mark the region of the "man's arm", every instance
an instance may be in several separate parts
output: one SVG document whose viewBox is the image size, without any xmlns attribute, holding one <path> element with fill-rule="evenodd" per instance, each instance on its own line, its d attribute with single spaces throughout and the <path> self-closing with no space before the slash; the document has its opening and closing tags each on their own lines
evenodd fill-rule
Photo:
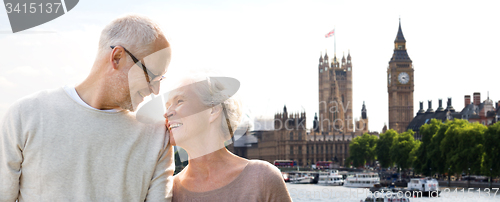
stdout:
<svg viewBox="0 0 500 202">
<path fill-rule="evenodd" d="M 13 202 L 17 200 L 19 193 L 19 181 L 21 174 L 21 164 L 23 160 L 22 150 L 24 149 L 24 144 L 22 131 L 21 114 L 19 110 L 19 103 L 15 103 L 8 111 L 0 123 L 0 202 Z"/>
<path fill-rule="evenodd" d="M 145 201 L 172 201 L 173 175 L 175 167 L 174 154 L 172 145 L 170 145 L 169 140 L 169 135 L 170 134 L 166 133 L 165 146 L 159 159 L 158 160 L 153 177 L 151 181 L 147 196 Z"/>
</svg>

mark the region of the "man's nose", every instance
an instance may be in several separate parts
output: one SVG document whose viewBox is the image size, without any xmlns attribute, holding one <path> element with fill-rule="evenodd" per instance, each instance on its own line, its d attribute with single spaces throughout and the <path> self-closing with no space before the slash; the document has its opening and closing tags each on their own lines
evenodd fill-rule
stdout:
<svg viewBox="0 0 500 202">
<path fill-rule="evenodd" d="M 149 85 L 149 88 L 152 93 L 156 95 L 160 94 L 159 93 L 160 85 L 158 81 L 157 84 L 151 85 Z"/>
</svg>

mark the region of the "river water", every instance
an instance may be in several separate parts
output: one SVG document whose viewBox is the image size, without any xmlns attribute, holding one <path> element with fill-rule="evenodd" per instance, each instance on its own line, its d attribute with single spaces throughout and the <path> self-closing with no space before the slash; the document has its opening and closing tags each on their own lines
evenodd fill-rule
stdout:
<svg viewBox="0 0 500 202">
<path fill-rule="evenodd" d="M 348 188 L 341 186 L 324 186 L 313 184 L 294 184 L 286 183 L 286 185 L 293 201 L 300 201 L 323 202 L 339 201 L 340 202 L 346 201 L 359 202 L 367 197 L 370 193 L 368 189 L 360 188 Z M 442 193 L 441 193 L 440 197 L 434 198 L 425 197 L 419 198 L 411 198 L 410 202 L 468 202 L 472 201 L 476 202 L 500 202 L 500 192 L 498 189 L 486 191 L 482 189 L 471 188 L 468 193 L 467 188 L 447 188 L 449 189 L 441 188 Z"/>
</svg>

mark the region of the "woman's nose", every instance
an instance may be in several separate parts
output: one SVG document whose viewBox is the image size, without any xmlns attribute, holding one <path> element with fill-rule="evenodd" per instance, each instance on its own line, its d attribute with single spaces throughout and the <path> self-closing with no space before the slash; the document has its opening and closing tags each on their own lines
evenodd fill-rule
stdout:
<svg viewBox="0 0 500 202">
<path fill-rule="evenodd" d="M 164 118 L 168 119 L 169 118 L 173 116 L 175 112 L 175 111 L 169 108 L 167 108 L 165 115 L 164 113 Z"/>
</svg>

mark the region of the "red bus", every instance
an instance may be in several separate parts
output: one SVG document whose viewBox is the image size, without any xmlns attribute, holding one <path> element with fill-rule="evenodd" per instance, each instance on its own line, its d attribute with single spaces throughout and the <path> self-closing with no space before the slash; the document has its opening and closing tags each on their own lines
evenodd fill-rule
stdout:
<svg viewBox="0 0 500 202">
<path fill-rule="evenodd" d="M 316 169 L 327 169 L 331 168 L 332 164 L 332 161 L 317 161 L 316 164 Z"/>
<path fill-rule="evenodd" d="M 286 160 L 275 160 L 274 163 L 275 166 L 278 167 L 292 167 L 296 166 L 296 161 Z"/>
</svg>

